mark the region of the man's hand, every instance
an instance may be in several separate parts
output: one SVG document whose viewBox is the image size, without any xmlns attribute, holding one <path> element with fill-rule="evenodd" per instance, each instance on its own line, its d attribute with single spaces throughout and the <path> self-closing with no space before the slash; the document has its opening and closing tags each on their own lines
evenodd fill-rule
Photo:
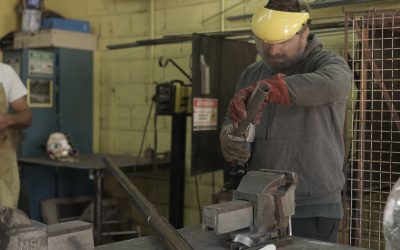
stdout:
<svg viewBox="0 0 400 250">
<path fill-rule="evenodd" d="M 251 153 L 250 154 L 251 148 L 250 143 L 245 141 L 238 141 L 232 138 L 233 125 L 229 123 L 229 125 L 224 126 L 221 130 L 220 136 L 221 150 L 225 159 L 229 162 L 238 163 L 243 163 L 247 162 L 250 157 Z"/>
<path fill-rule="evenodd" d="M 0 129 L 3 129 L 12 125 L 13 125 L 14 121 L 13 123 L 12 115 L 8 114 L 0 114 Z"/>
<path fill-rule="evenodd" d="M 279 73 L 268 79 L 261 80 L 257 83 L 252 84 L 247 87 L 243 88 L 236 92 L 234 96 L 231 100 L 228 107 L 228 111 L 229 115 L 234 127 L 237 128 L 240 121 L 246 119 L 247 115 L 246 110 L 246 102 L 253 92 L 260 84 L 264 84 L 268 86 L 269 92 L 266 96 L 264 103 L 260 106 L 253 121 L 253 124 L 257 125 L 260 121 L 262 113 L 265 107 L 269 103 L 274 103 L 279 104 L 290 105 L 291 104 L 287 86 L 284 80 L 284 75 Z"/>
</svg>

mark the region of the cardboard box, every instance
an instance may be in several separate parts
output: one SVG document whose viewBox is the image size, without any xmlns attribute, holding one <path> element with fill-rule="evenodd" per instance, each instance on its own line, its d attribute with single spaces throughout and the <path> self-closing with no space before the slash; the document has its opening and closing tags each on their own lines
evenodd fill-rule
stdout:
<svg viewBox="0 0 400 250">
<path fill-rule="evenodd" d="M 80 20 L 69 19 L 53 18 L 43 18 L 41 28 L 44 29 L 56 29 L 67 30 L 72 31 L 89 33 L 90 31 L 90 26 L 89 22 Z"/>
<path fill-rule="evenodd" d="M 54 29 L 50 29 L 46 30 L 41 30 L 38 32 L 32 33 L 26 32 L 14 33 L 14 49 L 29 48 L 61 47 L 66 48 L 78 49 L 85 50 L 96 50 L 97 46 L 97 39 L 96 35 L 86 33 L 70 31 Z"/>
</svg>

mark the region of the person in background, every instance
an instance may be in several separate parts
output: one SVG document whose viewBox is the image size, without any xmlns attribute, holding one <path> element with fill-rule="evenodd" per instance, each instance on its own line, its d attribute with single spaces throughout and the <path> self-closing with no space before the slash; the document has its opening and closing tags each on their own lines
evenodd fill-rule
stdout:
<svg viewBox="0 0 400 250">
<path fill-rule="evenodd" d="M 30 127 L 32 120 L 32 114 L 27 102 L 27 90 L 14 70 L 8 65 L 0 63 L 0 205 L 8 207 L 16 208 L 18 202 L 20 186 L 16 152 L 18 141 L 19 129 Z"/>
<path fill-rule="evenodd" d="M 352 73 L 344 59 L 334 53 L 322 50 L 322 43 L 315 34 L 310 33 L 308 8 L 297 0 L 270 0 L 267 5 L 255 12 L 252 22 L 252 28 L 258 52 L 262 59 L 251 65 L 242 73 L 237 86 L 237 91 L 229 103 L 227 118 L 222 127 L 220 137 L 221 151 L 228 162 L 247 162 L 249 170 L 256 169 L 268 169 L 295 172 L 299 177 L 295 198 L 296 207 L 292 222 L 293 235 L 303 237 L 332 242 L 337 242 L 338 227 L 343 214 L 341 195 L 345 180 L 342 169 L 344 161 L 344 141 L 343 136 L 346 105 L 352 81 Z M 230 134 L 240 121 L 246 118 L 246 101 L 258 84 L 266 85 L 269 91 L 254 120 L 255 128 L 255 137 L 253 143 L 233 141 Z"/>
</svg>

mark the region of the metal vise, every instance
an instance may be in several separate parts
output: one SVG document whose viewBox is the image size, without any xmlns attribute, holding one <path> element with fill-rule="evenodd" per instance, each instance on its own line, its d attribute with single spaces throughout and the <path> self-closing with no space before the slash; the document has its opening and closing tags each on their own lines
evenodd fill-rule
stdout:
<svg viewBox="0 0 400 250">
<path fill-rule="evenodd" d="M 92 225 L 93 224 L 81 221 L 71 221 L 50 225 L 48 226 L 37 222 L 33 222 L 21 211 L 17 209 L 6 207 L 0 205 L 0 249 L 5 250 L 47 250 L 66 249 L 87 250 L 94 249 L 92 229 Z"/>
<path fill-rule="evenodd" d="M 37 228 L 33 226 L 30 219 L 20 210 L 11 208 L 5 207 L 0 206 L 0 249 L 11 249 L 9 250 L 18 249 L 47 249 L 47 241 L 46 228 Z"/>
<path fill-rule="evenodd" d="M 242 179 L 237 189 L 233 191 L 233 201 L 210 205 L 203 208 L 203 220 L 202 227 L 203 231 L 213 229 L 217 235 L 222 234 L 229 233 L 234 244 L 239 244 L 250 247 L 280 239 L 289 235 L 290 227 L 290 217 L 295 213 L 295 189 L 298 182 L 296 173 L 267 170 L 259 170 L 257 171 L 249 171 Z"/>
</svg>

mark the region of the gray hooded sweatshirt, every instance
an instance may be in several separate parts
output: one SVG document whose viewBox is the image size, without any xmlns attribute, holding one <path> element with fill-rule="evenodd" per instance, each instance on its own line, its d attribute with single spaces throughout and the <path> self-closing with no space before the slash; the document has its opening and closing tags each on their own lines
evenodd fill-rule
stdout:
<svg viewBox="0 0 400 250">
<path fill-rule="evenodd" d="M 252 155 L 249 161 L 249 169 L 271 169 L 285 171 L 292 171 L 298 174 L 299 182 L 296 191 L 296 206 L 304 206 L 340 203 L 341 197 L 341 191 L 344 185 L 344 177 L 342 169 L 344 160 L 344 143 L 343 138 L 345 110 L 352 79 L 352 73 L 344 59 L 334 53 L 322 50 L 322 45 L 316 35 L 310 34 L 308 44 L 299 63 L 286 72 L 280 72 L 286 75 L 285 80 L 287 84 L 292 105 L 288 106 L 275 104 L 268 104 L 262 115 L 261 123 L 256 128 L 256 136 L 252 148 Z M 267 66 L 262 60 L 249 66 L 242 74 L 237 87 L 239 89 L 256 82 L 261 79 L 266 79 L 277 73 Z"/>
</svg>

